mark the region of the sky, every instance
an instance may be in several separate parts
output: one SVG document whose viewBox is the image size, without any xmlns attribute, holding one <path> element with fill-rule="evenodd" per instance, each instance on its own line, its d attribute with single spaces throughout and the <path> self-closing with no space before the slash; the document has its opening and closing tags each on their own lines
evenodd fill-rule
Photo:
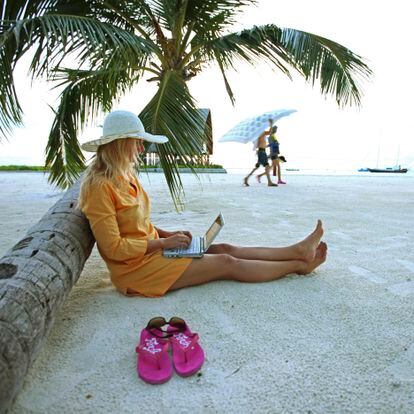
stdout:
<svg viewBox="0 0 414 414">
<path fill-rule="evenodd" d="M 250 170 L 256 160 L 251 144 L 219 143 L 219 138 L 240 121 L 267 111 L 281 109 L 296 109 L 297 113 L 277 122 L 281 153 L 287 158 L 286 168 L 355 170 L 362 167 L 391 166 L 398 163 L 405 167 L 414 168 L 414 150 L 412 104 L 414 93 L 414 78 L 411 72 L 414 62 L 414 56 L 411 52 L 414 28 L 411 22 L 411 9 L 407 0 L 380 1 L 293 0 L 283 2 L 278 0 L 259 0 L 257 7 L 250 7 L 234 28 L 235 31 L 255 25 L 271 23 L 314 33 L 338 42 L 364 58 L 374 73 L 370 80 L 362 84 L 363 95 L 361 107 L 339 108 L 334 99 L 321 96 L 317 84 L 314 88 L 297 75 L 291 82 L 285 75 L 272 69 L 266 64 L 253 67 L 246 64 L 238 64 L 238 72 L 229 72 L 229 80 L 237 101 L 233 107 L 227 95 L 218 68 L 210 67 L 189 82 L 189 88 L 201 108 L 211 108 L 214 140 L 214 154 L 211 161 L 234 171 Z M 28 60 L 18 66 L 15 75 L 17 89 L 24 112 L 24 127 L 15 129 L 9 140 L 0 143 L 0 165 L 13 164 L 42 165 L 48 135 L 53 119 L 53 114 L 49 106 L 57 105 L 58 91 L 51 91 L 46 82 L 36 81 L 32 85 L 27 74 Z M 126 109 L 138 113 L 155 93 L 155 85 L 143 81 L 117 104 L 113 109 Z M 93 125 L 80 136 L 80 142 L 96 138 L 100 131 Z M 102 119 L 95 123 L 102 124 Z"/>
</svg>

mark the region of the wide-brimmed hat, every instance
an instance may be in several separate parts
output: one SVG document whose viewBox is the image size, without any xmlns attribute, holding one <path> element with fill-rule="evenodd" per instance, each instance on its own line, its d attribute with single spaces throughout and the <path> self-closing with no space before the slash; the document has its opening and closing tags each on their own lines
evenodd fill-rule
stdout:
<svg viewBox="0 0 414 414">
<path fill-rule="evenodd" d="M 131 112 L 123 110 L 117 110 L 109 113 L 104 119 L 102 136 L 98 139 L 92 140 L 84 143 L 80 146 L 83 150 L 91 152 L 96 152 L 99 146 L 107 144 L 117 139 L 126 138 L 135 138 L 144 140 L 150 142 L 161 144 L 168 142 L 168 137 L 161 135 L 154 135 L 146 132 L 142 123 L 138 116 Z"/>
</svg>

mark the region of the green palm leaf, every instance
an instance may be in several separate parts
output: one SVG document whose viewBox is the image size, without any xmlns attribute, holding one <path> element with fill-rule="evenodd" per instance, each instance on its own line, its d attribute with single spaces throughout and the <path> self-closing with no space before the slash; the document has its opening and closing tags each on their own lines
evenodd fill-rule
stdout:
<svg viewBox="0 0 414 414">
<path fill-rule="evenodd" d="M 60 83 L 56 86 L 66 86 L 61 94 L 59 107 L 55 112 L 55 119 L 50 133 L 46 150 L 46 165 L 50 170 L 49 182 L 54 183 L 65 189 L 75 182 L 83 168 L 85 160 L 79 146 L 78 135 L 87 124 L 101 111 L 110 111 L 115 100 L 127 92 L 133 86 L 135 77 L 132 68 L 121 68 L 113 66 L 101 71 L 60 69 L 55 71 L 54 80 Z"/>
<path fill-rule="evenodd" d="M 12 126 L 21 122 L 21 110 L 14 89 L 13 68 L 19 58 L 31 48 L 35 47 L 30 69 L 34 77 L 40 77 L 45 74 L 49 76 L 51 71 L 62 62 L 65 57 L 73 55 L 84 65 L 89 63 L 93 67 L 104 65 L 108 58 L 134 62 L 138 69 L 156 49 L 153 43 L 131 32 L 114 27 L 108 23 L 102 23 L 93 18 L 55 15 L 44 15 L 20 22 L 12 21 L 0 27 L 4 30 L 0 33 L 0 72 L 4 74 L 0 79 L 0 106 L 2 110 L 0 116 L 0 133 L 3 137 L 11 130 Z"/>
<path fill-rule="evenodd" d="M 246 7 L 257 4 L 257 0 L 213 0 L 209 1 L 189 0 L 188 3 L 184 24 L 187 25 L 195 23 L 193 28 L 195 35 L 206 40 L 211 40 L 235 23 L 236 23 L 236 19 Z"/>
<path fill-rule="evenodd" d="M 167 182 L 177 209 L 182 201 L 182 184 L 179 173 L 177 162 L 183 163 L 192 168 L 191 162 L 193 158 L 204 152 L 206 131 L 206 125 L 203 117 L 197 109 L 186 85 L 179 73 L 173 71 L 168 71 L 163 76 L 157 93 L 139 115 L 146 130 L 153 133 L 166 135 L 169 139 L 168 143 L 157 146 L 160 162 L 165 174 Z"/>
<path fill-rule="evenodd" d="M 22 110 L 19 103 L 15 88 L 13 76 L 13 63 L 8 51 L 4 48 L 0 50 L 0 69 L 1 73 L 0 82 L 0 140 L 12 132 L 14 126 L 21 125 L 22 119 Z"/>
<path fill-rule="evenodd" d="M 223 36 L 198 48 L 197 54 L 207 54 L 210 59 L 214 59 L 224 68 L 233 67 L 237 60 L 243 60 L 251 64 L 255 64 L 265 59 L 274 65 L 285 74 L 290 76 L 289 67 L 292 67 L 314 85 L 319 80 L 322 94 L 334 94 L 339 105 L 354 104 L 360 104 L 361 94 L 357 80 L 366 78 L 371 75 L 371 71 L 361 58 L 345 47 L 337 43 L 316 35 L 292 29 L 283 29 L 273 25 L 266 25 Z M 195 37 L 194 42 L 201 41 Z"/>
</svg>

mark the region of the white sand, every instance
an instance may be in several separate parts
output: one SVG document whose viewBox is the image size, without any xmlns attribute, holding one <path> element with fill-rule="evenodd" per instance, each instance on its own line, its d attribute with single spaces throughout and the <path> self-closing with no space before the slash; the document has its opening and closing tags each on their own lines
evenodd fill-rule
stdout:
<svg viewBox="0 0 414 414">
<path fill-rule="evenodd" d="M 241 187 L 241 175 L 204 175 L 202 190 L 192 176 L 184 176 L 188 201 L 184 214 L 175 213 L 165 186 L 159 176 L 151 175 L 152 187 L 145 176 L 142 181 L 153 200 L 153 221 L 160 227 L 170 229 L 187 228 L 196 234 L 201 233 L 219 209 L 223 212 L 227 222 L 217 241 L 238 242 L 245 245 L 284 245 L 296 242 L 312 230 L 318 218 L 323 218 L 329 250 L 329 260 L 309 277 L 294 276 L 265 284 L 246 284 L 219 282 L 171 293 L 160 299 L 126 298 L 117 293 L 110 284 L 105 266 L 95 250 L 87 263 L 79 281 L 59 315 L 42 351 L 29 373 L 11 413 L 135 413 L 148 412 L 171 413 L 249 413 L 253 412 L 296 413 L 412 413 L 414 405 L 414 210 L 414 176 L 287 176 L 288 186 L 269 188 L 252 180 L 250 189 Z M 207 360 L 199 375 L 184 379 L 176 375 L 165 385 L 150 386 L 137 378 L 135 348 L 139 333 L 149 319 L 158 315 L 183 317 L 200 336 Z M 20 189 L 12 193 L 13 186 L 0 173 L 0 189 L 7 187 L 8 200 L 1 199 L 1 254 L 22 237 L 27 229 L 56 201 L 55 194 L 37 179 L 23 191 L 36 194 L 29 207 Z"/>
</svg>

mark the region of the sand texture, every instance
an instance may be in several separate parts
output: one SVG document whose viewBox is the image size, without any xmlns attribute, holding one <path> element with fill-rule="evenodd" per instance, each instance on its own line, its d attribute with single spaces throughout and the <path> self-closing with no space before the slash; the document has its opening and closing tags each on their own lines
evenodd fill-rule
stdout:
<svg viewBox="0 0 414 414">
<path fill-rule="evenodd" d="M 153 201 L 153 223 L 164 229 L 188 229 L 194 234 L 202 234 L 217 212 L 221 210 L 227 222 L 217 241 L 250 245 L 283 246 L 302 240 L 313 228 L 318 218 L 323 219 L 329 251 L 328 261 L 308 277 L 292 276 L 278 281 L 261 284 L 245 284 L 224 281 L 173 292 L 160 299 L 128 298 L 117 293 L 109 281 L 107 270 L 95 248 L 80 278 L 59 315 L 42 351 L 32 367 L 11 412 L 15 414 L 42 413 L 191 413 L 412 413 L 414 409 L 414 177 L 370 175 L 338 176 L 286 175 L 287 186 L 271 188 L 252 179 L 250 188 L 241 187 L 242 175 L 206 175 L 201 177 L 201 185 L 192 175 L 183 177 L 187 196 L 186 209 L 181 215 L 174 211 L 165 183 L 158 173 L 141 178 Z M 137 377 L 135 348 L 140 331 L 152 316 L 182 316 L 198 334 L 206 355 L 205 365 L 198 374 L 184 379 L 176 375 L 164 385 L 154 386 L 146 384 Z M 0 174 L 1 200 L 1 253 L 12 247 L 57 199 L 59 193 L 50 189 L 40 174 Z"/>
</svg>

